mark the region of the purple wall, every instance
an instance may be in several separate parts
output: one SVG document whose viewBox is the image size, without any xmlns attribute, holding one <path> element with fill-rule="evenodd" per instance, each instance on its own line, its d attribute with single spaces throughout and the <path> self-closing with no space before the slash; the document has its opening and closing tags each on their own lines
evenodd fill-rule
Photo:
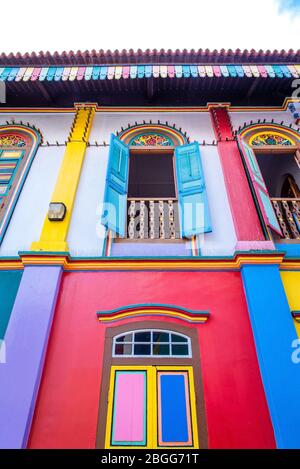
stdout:
<svg viewBox="0 0 300 469">
<path fill-rule="evenodd" d="M 126 256 L 177 256 L 191 256 L 191 246 L 190 242 L 169 242 L 169 243 L 165 241 L 161 242 L 142 242 L 113 242 L 111 249 L 111 256 L 121 257 Z"/>
<path fill-rule="evenodd" d="M 25 268 L 5 336 L 6 356 L 6 363 L 0 365 L 0 448 L 22 448 L 26 447 L 43 367 L 47 344 L 52 322 L 62 270 L 57 266 L 44 267 L 34 266 L 29 266 Z"/>
</svg>

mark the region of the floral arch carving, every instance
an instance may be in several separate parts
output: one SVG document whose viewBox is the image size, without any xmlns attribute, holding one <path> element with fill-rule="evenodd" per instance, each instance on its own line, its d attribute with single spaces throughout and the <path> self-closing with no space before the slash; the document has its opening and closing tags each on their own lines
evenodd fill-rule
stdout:
<svg viewBox="0 0 300 469">
<path fill-rule="evenodd" d="M 299 133 L 292 129 L 283 125 L 275 124 L 269 124 L 257 124 L 248 126 L 241 130 L 240 135 L 244 143 L 255 149 L 256 148 L 265 147 L 263 148 L 279 146 L 286 147 L 295 147 L 299 146 L 300 142 L 300 137 Z"/>
<path fill-rule="evenodd" d="M 118 136 L 123 142 L 130 146 L 156 146 L 163 147 L 183 145 L 190 142 L 186 135 L 180 130 L 165 124 L 144 124 L 138 124 L 132 127 L 129 127 L 121 132 Z"/>
</svg>

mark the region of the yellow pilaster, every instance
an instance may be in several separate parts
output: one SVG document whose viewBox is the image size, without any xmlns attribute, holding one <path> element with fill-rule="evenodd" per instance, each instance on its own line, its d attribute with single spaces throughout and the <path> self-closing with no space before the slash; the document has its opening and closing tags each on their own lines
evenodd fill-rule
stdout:
<svg viewBox="0 0 300 469">
<path fill-rule="evenodd" d="M 63 160 L 52 197 L 50 202 L 62 202 L 66 207 L 66 214 L 64 220 L 60 221 L 48 221 L 48 213 L 46 216 L 39 241 L 31 243 L 31 251 L 49 251 L 54 252 L 68 251 L 67 236 L 76 194 L 89 136 L 92 123 L 96 108 L 96 104 L 75 104 L 76 114 L 70 132 Z"/>
<path fill-rule="evenodd" d="M 286 272 L 282 272 L 281 275 L 289 305 L 292 311 L 300 311 L 300 272 L 296 271 L 294 272 L 288 271 Z M 300 323 L 294 319 L 294 322 L 298 337 L 300 338 Z"/>
</svg>

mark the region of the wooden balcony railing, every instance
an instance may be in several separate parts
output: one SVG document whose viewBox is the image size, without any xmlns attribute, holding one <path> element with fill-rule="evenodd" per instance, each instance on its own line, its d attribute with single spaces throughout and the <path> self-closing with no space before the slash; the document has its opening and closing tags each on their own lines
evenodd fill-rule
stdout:
<svg viewBox="0 0 300 469">
<path fill-rule="evenodd" d="M 285 239 L 295 239 L 300 240 L 300 198 L 272 198 L 271 200 L 278 220 L 282 230 Z"/>
<path fill-rule="evenodd" d="M 140 200 L 132 199 L 128 199 L 127 237 L 130 239 L 165 239 L 174 240 L 180 238 L 178 203 L 177 199 L 146 199 Z"/>
</svg>

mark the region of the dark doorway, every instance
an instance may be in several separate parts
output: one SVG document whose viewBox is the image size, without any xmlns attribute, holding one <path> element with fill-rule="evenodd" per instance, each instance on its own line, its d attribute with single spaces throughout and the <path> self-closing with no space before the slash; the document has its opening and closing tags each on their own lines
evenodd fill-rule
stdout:
<svg viewBox="0 0 300 469">
<path fill-rule="evenodd" d="M 128 197 L 137 199 L 154 198 L 152 199 L 167 198 L 175 198 L 176 196 L 173 161 L 173 153 L 146 153 L 133 153 L 130 155 L 129 174 Z"/>
</svg>

